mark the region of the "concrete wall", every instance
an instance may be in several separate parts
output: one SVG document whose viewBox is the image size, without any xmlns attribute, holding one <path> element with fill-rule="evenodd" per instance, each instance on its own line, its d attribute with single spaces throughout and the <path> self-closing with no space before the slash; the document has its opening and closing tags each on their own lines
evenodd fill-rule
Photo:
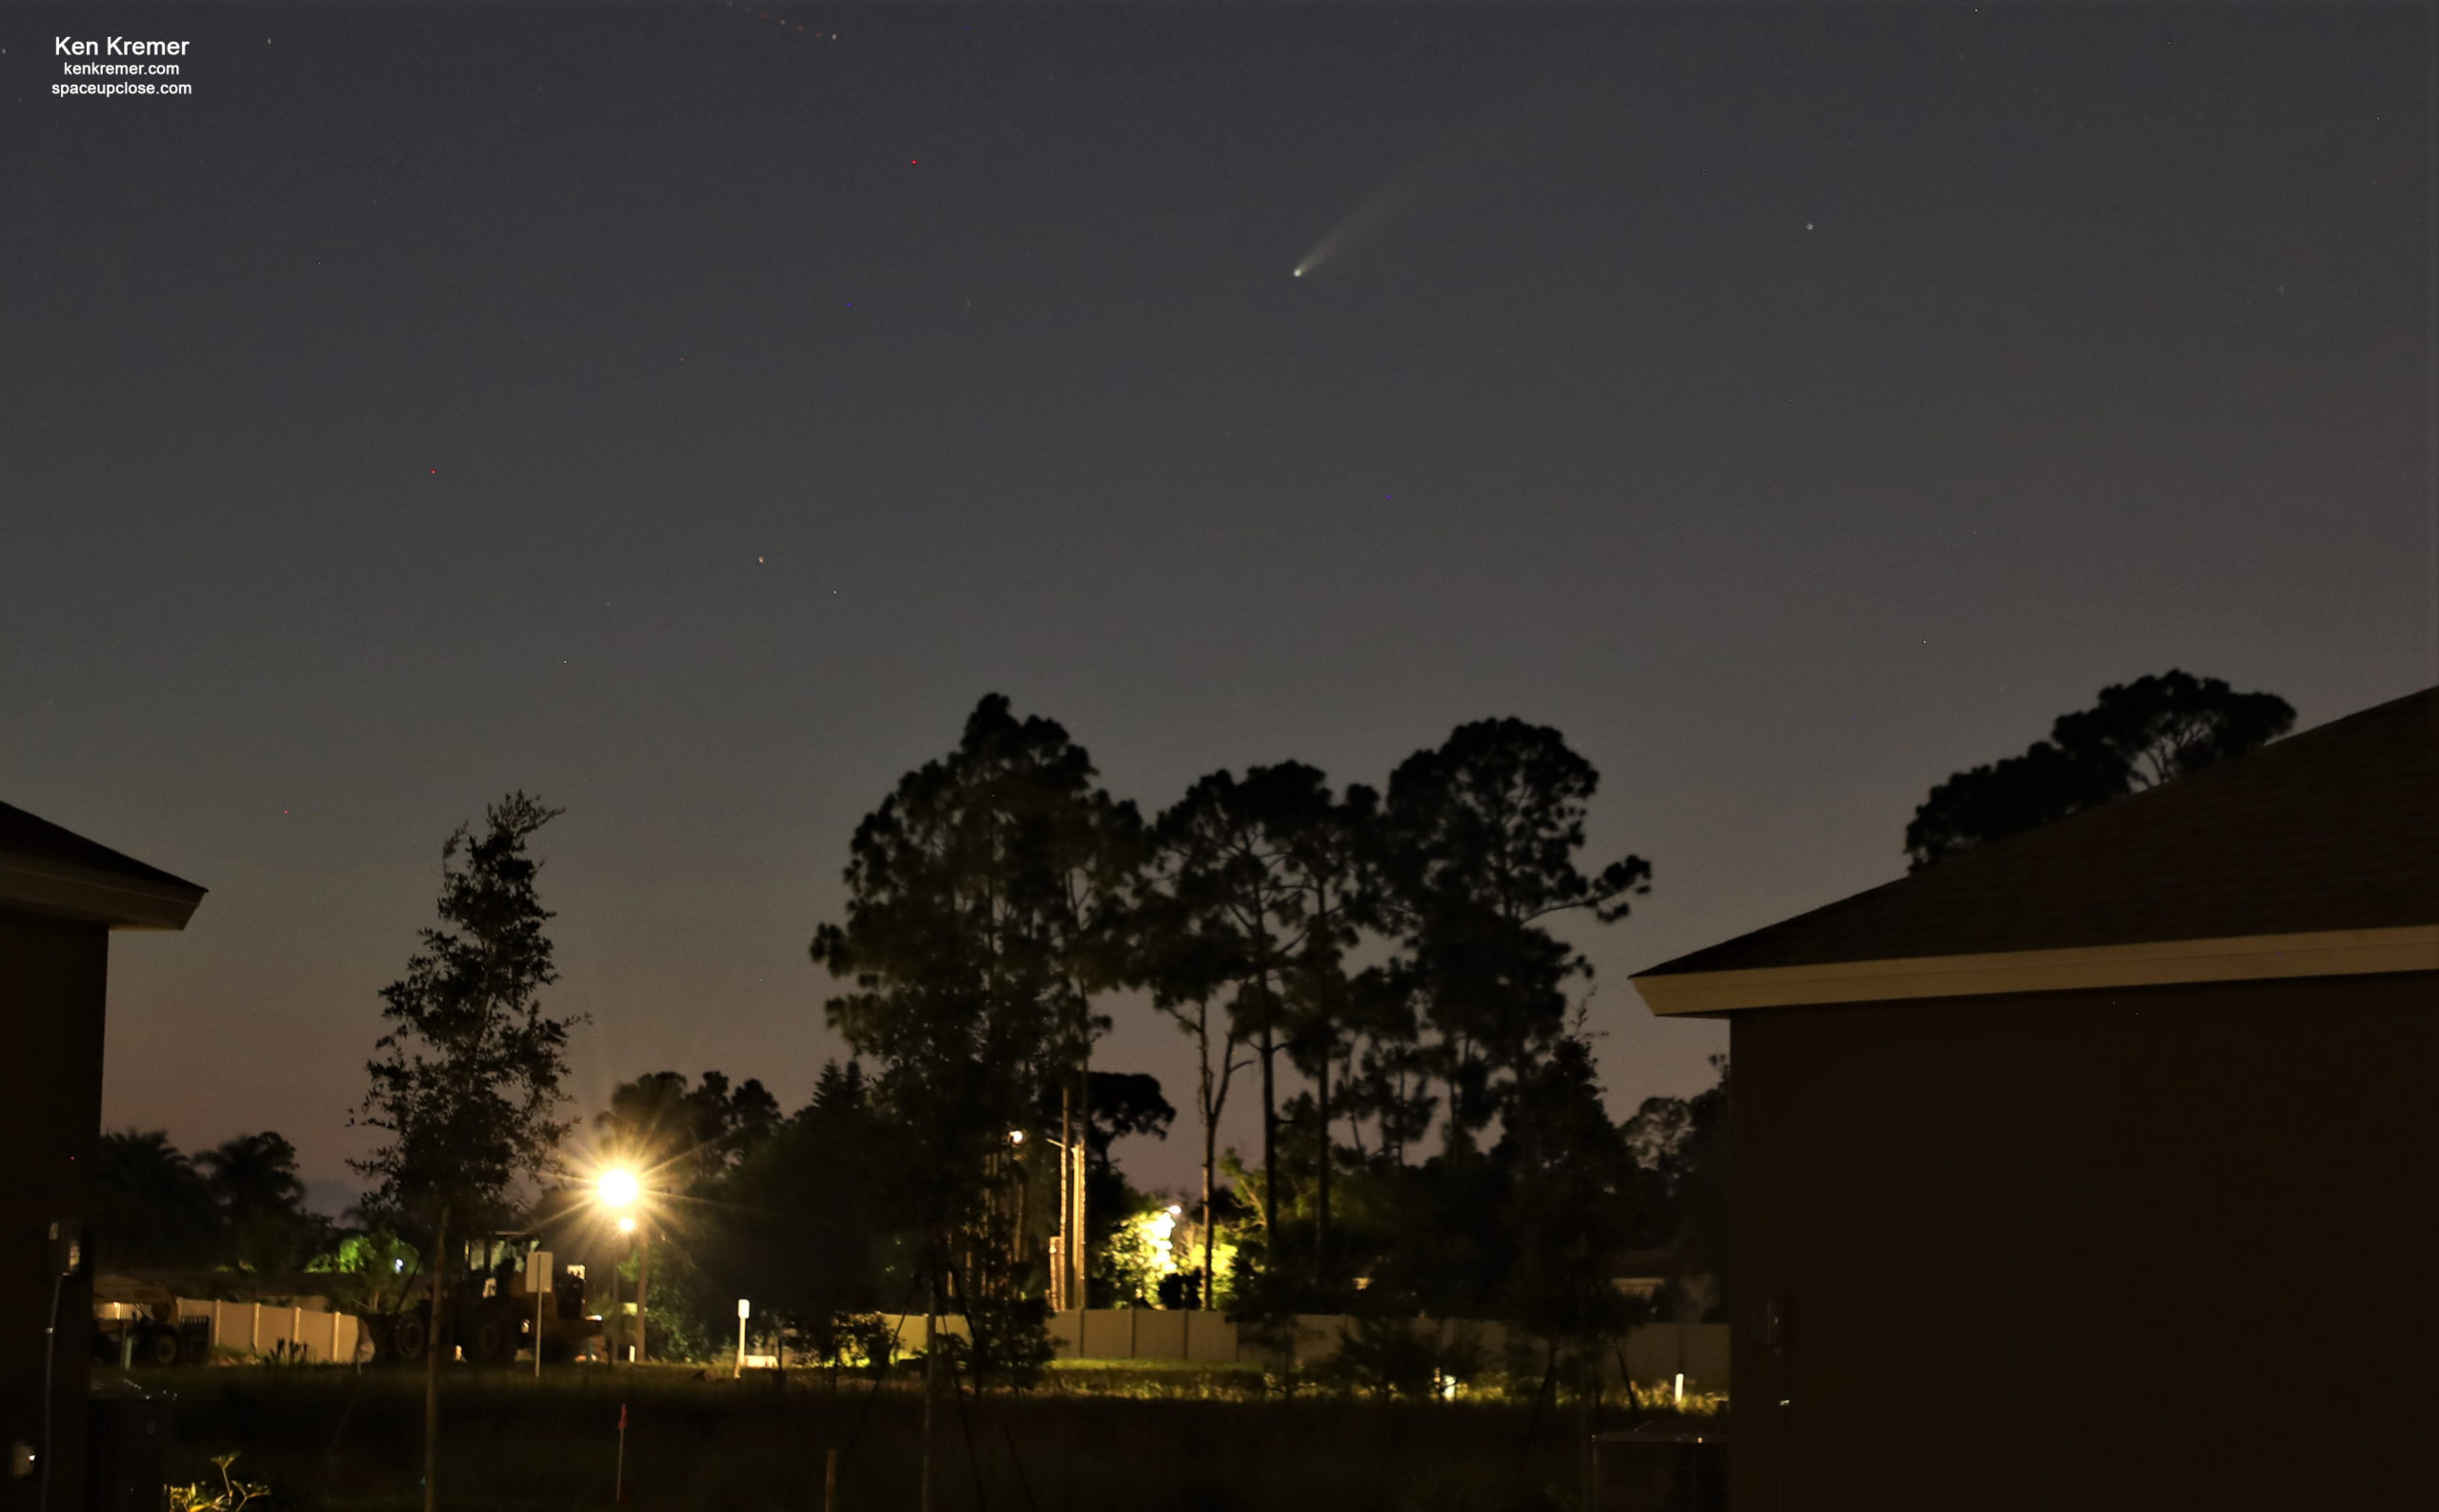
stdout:
<svg viewBox="0 0 2439 1512">
<path fill-rule="evenodd" d="M 1634 1330 L 1624 1341 L 1623 1351 L 1626 1375 L 1638 1382 L 1671 1381 L 1682 1372 L 1688 1391 L 1726 1391 L 1731 1371 L 1731 1341 L 1728 1324 L 1648 1324 Z"/>
<path fill-rule="evenodd" d="M 2439 1249 L 2439 978 L 2420 974 L 1745 1011 L 1731 1019 L 1737 1120 L 1732 1157 L 1735 1356 L 1731 1483 L 1738 1512 L 2192 1507 L 2224 1512 L 2439 1505 L 2439 1292 L 2431 1269 Z"/>
<path fill-rule="evenodd" d="M 896 1337 L 895 1351 L 900 1355 L 918 1352 L 923 1348 L 926 1320 L 922 1314 L 884 1314 L 878 1315 L 882 1326 L 894 1330 Z M 934 1322 L 937 1332 L 944 1336 L 962 1339 L 970 1336 L 965 1320 L 960 1315 L 939 1315 Z"/>
<path fill-rule="evenodd" d="M 42 1362 L 54 1298 L 48 1240 L 50 1222 L 63 1219 L 85 1223 L 88 1178 L 99 1132 L 108 938 L 106 928 L 0 910 L 0 1454 L 16 1441 L 40 1447 L 45 1387 Z M 52 1410 L 50 1506 L 57 1510 L 83 1505 L 91 1268 L 61 1284 L 55 1299 L 60 1329 L 49 1385 Z M 0 1512 L 18 1512 L 35 1505 L 37 1480 L 12 1480 L 0 1472 Z"/>
<path fill-rule="evenodd" d="M 326 1300 L 315 1298 L 293 1303 L 267 1303 L 179 1299 L 176 1307 L 181 1318 L 206 1318 L 212 1321 L 213 1345 L 268 1358 L 300 1359 L 305 1363 L 352 1363 L 370 1351 L 371 1339 L 355 1316 L 328 1311 Z"/>
</svg>

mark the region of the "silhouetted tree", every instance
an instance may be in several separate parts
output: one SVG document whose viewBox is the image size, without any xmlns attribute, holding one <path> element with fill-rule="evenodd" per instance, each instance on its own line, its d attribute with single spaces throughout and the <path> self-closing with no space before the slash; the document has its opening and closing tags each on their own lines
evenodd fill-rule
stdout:
<svg viewBox="0 0 2439 1512">
<path fill-rule="evenodd" d="M 1359 942 L 1361 926 L 1378 915 L 1377 870 L 1367 863 L 1378 849 L 1379 799 L 1373 789 L 1352 785 L 1342 799 L 1335 798 L 1315 774 L 1281 808 L 1274 826 L 1291 890 L 1281 914 L 1300 936 L 1283 976 L 1291 1058 L 1314 1085 L 1313 1147 L 1314 1174 L 1312 1281 L 1318 1301 L 1328 1302 L 1334 1294 L 1330 1239 L 1335 1120 L 1344 1113 L 1332 1103 L 1334 1071 L 1354 1053 L 1354 1037 L 1364 1028 L 1381 1029 L 1381 1019 L 1359 1013 L 1358 994 L 1346 967 L 1347 954 Z"/>
<path fill-rule="evenodd" d="M 1447 1148 L 1461 1157 L 1501 1106 L 1503 1091 L 1524 1079 L 1564 1025 L 1566 980 L 1591 975 L 1588 961 L 1547 931 L 1546 920 L 1564 912 L 1587 912 L 1604 924 L 1625 917 L 1631 897 L 1648 892 L 1650 863 L 1631 855 L 1588 877 L 1578 868 L 1588 801 L 1598 788 L 1598 772 L 1554 730 L 1506 718 L 1461 725 L 1441 747 L 1411 756 L 1390 776 L 1378 859 L 1384 884 L 1380 895 L 1403 948 L 1391 975 L 1439 1038 L 1436 1052 L 1446 1089 Z"/>
<path fill-rule="evenodd" d="M 1720 1078 L 1716 1085 L 1689 1098 L 1649 1097 L 1623 1128 L 1629 1147 L 1664 1213 L 1661 1223 L 1638 1226 L 1643 1241 L 1667 1244 L 1675 1250 L 1683 1274 L 1672 1286 L 1671 1303 L 1686 1320 L 1703 1321 L 1723 1314 L 1729 1280 L 1727 1175 L 1731 1131 L 1731 1066 L 1724 1056 L 1711 1058 Z M 1699 1299 L 1689 1293 L 1687 1282 L 1702 1276 L 1710 1280 L 1709 1295 Z"/>
<path fill-rule="evenodd" d="M 530 837 L 559 812 L 518 791 L 489 806 L 481 836 L 461 825 L 444 843 L 438 927 L 426 928 L 402 978 L 383 990 L 385 1031 L 368 1066 L 372 1086 L 353 1122 L 380 1131 L 384 1140 L 353 1167 L 374 1183 L 367 1205 L 407 1218 L 428 1238 L 433 1289 L 426 1383 L 425 1512 L 435 1512 L 439 1359 L 445 1320 L 445 1280 L 456 1271 L 448 1247 L 452 1231 L 474 1232 L 506 1222 L 514 1210 L 512 1188 L 520 1176 L 543 1174 L 570 1125 L 557 1118 L 569 1031 L 578 1018 L 551 1017 L 541 1008 L 540 992 L 556 978 L 535 883 L 538 863 L 527 851 Z"/>
<path fill-rule="evenodd" d="M 1953 775 L 1933 788 L 1906 828 L 1905 843 L 1913 870 L 1918 871 L 1976 846 L 2009 837 L 2264 745 L 2291 730 L 2295 711 L 2284 699 L 2267 693 L 2236 694 L 2226 681 L 2173 671 L 2102 689 L 2093 708 L 2058 716 L 2048 740 L 2034 743 L 2024 754 Z"/>
<path fill-rule="evenodd" d="M 161 1130 L 143 1132 L 131 1129 L 102 1136 L 97 1147 L 93 1178 L 93 1228 L 97 1262 L 102 1266 L 182 1268 L 207 1266 L 215 1259 L 221 1223 L 209 1182 Z"/>
<path fill-rule="evenodd" d="M 1249 769 L 1241 779 L 1223 770 L 1199 778 L 1156 826 L 1177 935 L 1189 952 L 1190 968 L 1172 981 L 1172 993 L 1214 992 L 1226 980 L 1232 1035 L 1251 1047 L 1260 1072 L 1262 1167 L 1260 1209 L 1266 1247 L 1275 1253 L 1281 1236 L 1278 1219 L 1279 1059 L 1301 1029 L 1316 1045 L 1335 1041 L 1321 1022 L 1340 1006 L 1324 988 L 1340 960 L 1347 929 L 1347 910 L 1338 888 L 1349 847 L 1336 832 L 1341 816 L 1321 772 L 1300 762 Z M 1199 971 L 1205 978 L 1192 987 L 1179 986 Z"/>
<path fill-rule="evenodd" d="M 825 1065 L 811 1103 L 760 1138 L 744 1144 L 735 1164 L 698 1186 L 693 1226 L 699 1266 L 715 1298 L 754 1298 L 758 1317 L 776 1318 L 790 1331 L 815 1338 L 833 1333 L 842 1319 L 879 1309 L 877 1265 L 882 1237 L 877 1220 L 883 1183 L 897 1176 L 857 1063 Z"/>
<path fill-rule="evenodd" d="M 1147 1074 L 1093 1071 L 1087 1077 L 1090 1099 L 1090 1123 L 1084 1134 L 1089 1160 L 1099 1167 L 1108 1167 L 1114 1143 L 1119 1138 L 1145 1135 L 1164 1139 L 1178 1113 L 1165 1097 L 1159 1079 Z M 1038 1126 L 1056 1129 L 1061 1106 L 1055 1088 L 1046 1088 L 1037 1115 Z"/>
<path fill-rule="evenodd" d="M 241 1268 L 253 1271 L 300 1270 L 326 1244 L 332 1225 L 304 1208 L 305 1187 L 296 1170 L 294 1146 L 276 1132 L 237 1136 L 197 1157 L 222 1225 L 221 1254 Z"/>
<path fill-rule="evenodd" d="M 1240 975 L 1231 925 L 1204 915 L 1168 885 L 1177 866 L 1190 856 L 1168 832 L 1169 818 L 1164 815 L 1156 831 L 1160 837 L 1156 864 L 1158 877 L 1136 911 L 1134 933 L 1141 975 L 1150 987 L 1155 1007 L 1169 1017 L 1195 1044 L 1197 1059 L 1196 1109 L 1199 1135 L 1200 1198 L 1198 1212 L 1204 1251 L 1198 1280 L 1199 1304 L 1206 1310 L 1215 1304 L 1217 1131 L 1236 1072 L 1252 1063 L 1236 1058 L 1243 1040 L 1243 1022 L 1220 1006 L 1220 997 Z"/>
<path fill-rule="evenodd" d="M 1587 1454 L 1606 1347 L 1644 1317 L 1647 1305 L 1613 1286 L 1614 1261 L 1631 1226 L 1635 1166 L 1626 1139 L 1607 1115 L 1591 1051 L 1579 1030 L 1558 1038 L 1546 1058 L 1525 1073 L 1505 1109 L 1503 1139 L 1494 1162 L 1506 1169 L 1510 1187 L 1502 1220 L 1513 1238 L 1514 1255 L 1503 1289 L 1506 1318 L 1524 1332 L 1550 1342 L 1549 1368 L 1571 1357 L 1581 1421 L 1578 1441 Z"/>
<path fill-rule="evenodd" d="M 1350 1059 L 1350 1074 L 1339 1101 L 1349 1123 L 1356 1159 L 1375 1158 L 1392 1166 L 1404 1166 L 1410 1150 L 1429 1133 L 1441 1099 L 1428 1089 L 1433 1058 L 1421 1041 L 1416 1003 L 1403 974 L 1392 966 L 1373 966 L 1358 974 L 1350 989 L 1351 1025 L 1358 1048 Z M 1365 1147 L 1361 1126 L 1369 1119 L 1378 1136 L 1376 1148 Z"/>
<path fill-rule="evenodd" d="M 856 988 L 825 1003 L 828 1020 L 875 1069 L 875 1101 L 913 1179 L 898 1191 L 908 1226 L 924 1236 L 929 1274 L 946 1280 L 953 1259 L 971 1254 L 997 1262 L 1015 1249 L 1003 1199 L 1021 1174 L 1007 1135 L 1027 1125 L 1041 1089 L 1086 1073 L 1092 1042 L 1109 1024 L 1092 1006 L 1094 993 L 1122 979 L 1127 964 L 1123 918 L 1139 862 L 1139 818 L 1098 788 L 1089 756 L 1053 720 L 1013 717 L 1006 697 L 991 695 L 973 711 L 956 751 L 907 775 L 852 838 L 845 921 L 821 925 L 810 948 L 813 960 Z M 922 1499 L 932 1498 L 928 1447 Z M 926 1305 L 938 1306 L 937 1280 Z"/>
<path fill-rule="evenodd" d="M 733 1087 L 723 1072 L 705 1071 L 698 1084 L 690 1087 L 683 1072 L 657 1071 L 620 1084 L 611 1094 L 609 1108 L 593 1120 L 603 1149 L 650 1176 L 656 1189 L 684 1194 L 696 1182 L 726 1171 L 780 1123 L 778 1103 L 757 1079 L 750 1079 Z"/>
</svg>

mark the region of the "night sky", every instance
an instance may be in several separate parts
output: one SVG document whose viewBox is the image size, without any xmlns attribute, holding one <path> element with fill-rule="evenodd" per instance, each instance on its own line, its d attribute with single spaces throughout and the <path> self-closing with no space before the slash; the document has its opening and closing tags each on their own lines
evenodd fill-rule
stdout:
<svg viewBox="0 0 2439 1512">
<path fill-rule="evenodd" d="M 1723 1027 L 1649 1018 L 1629 972 L 1900 874 L 1904 823 L 1933 781 L 2022 747 L 2106 683 L 2177 666 L 2287 696 L 2308 726 L 2431 682 L 2427 16 L 2389 9 L 1905 11 L 1075 10 L 122 10 L 85 7 L 1 15 L 0 796 L 212 889 L 188 933 L 115 940 L 106 1118 L 197 1144 L 276 1127 L 323 1183 L 342 1179 L 379 1003 L 431 915 L 443 836 L 518 785 L 569 810 L 542 837 L 576 1075 L 584 1112 L 617 1079 L 662 1067 L 761 1077 L 793 1107 L 837 1044 L 805 943 L 839 909 L 848 834 L 904 770 L 946 750 L 984 692 L 1065 722 L 1118 793 L 1155 810 L 1207 770 L 1295 757 L 1370 783 L 1464 719 L 1509 714 L 1558 726 L 1604 773 L 1589 860 L 1648 856 L 1656 888 L 1624 924 L 1580 933 L 1600 972 L 1590 1010 L 1615 1106 L 1706 1085 Z M 186 100 L 53 99 L 59 33 L 191 38 Z M 1102 1061 L 1188 1087 L 1182 1037 L 1125 1006 Z M 1191 1140 L 1120 1151 L 1139 1180 L 1183 1182 Z"/>
</svg>

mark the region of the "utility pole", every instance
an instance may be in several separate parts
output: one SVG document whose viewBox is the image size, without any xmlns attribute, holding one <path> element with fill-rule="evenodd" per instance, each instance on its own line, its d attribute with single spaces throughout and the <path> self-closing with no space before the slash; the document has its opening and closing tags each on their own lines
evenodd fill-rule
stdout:
<svg viewBox="0 0 2439 1512">
<path fill-rule="evenodd" d="M 545 1332 L 545 1301 L 552 1294 L 552 1275 L 554 1257 L 547 1251 L 535 1249 L 529 1252 L 526 1264 L 526 1282 L 534 1299 L 534 1372 L 536 1379 L 540 1378 Z"/>
<path fill-rule="evenodd" d="M 649 1227 L 640 1221 L 637 1228 L 639 1254 L 635 1306 L 635 1337 L 634 1346 L 634 1361 L 640 1364 L 648 1358 L 646 1318 L 651 1249 Z"/>
<path fill-rule="evenodd" d="M 1074 1145 L 1073 1086 L 1061 1087 L 1059 1134 L 1056 1145 L 1058 1152 L 1058 1220 L 1051 1279 L 1051 1303 L 1054 1311 L 1066 1311 L 1076 1306 L 1071 1282 L 1071 1268 L 1076 1247 L 1072 1237 L 1075 1200 L 1071 1190 L 1072 1161 L 1070 1153 Z"/>
</svg>

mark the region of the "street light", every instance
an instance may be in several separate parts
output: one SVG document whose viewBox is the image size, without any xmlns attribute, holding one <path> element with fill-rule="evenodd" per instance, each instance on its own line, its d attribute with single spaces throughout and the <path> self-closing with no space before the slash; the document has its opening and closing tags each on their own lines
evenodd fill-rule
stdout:
<svg viewBox="0 0 2439 1512">
<path fill-rule="evenodd" d="M 638 1255 L 632 1362 L 640 1363 L 647 1358 L 645 1323 L 649 1277 L 650 1235 L 636 1211 L 644 1195 L 640 1179 L 634 1170 L 624 1167 L 611 1167 L 601 1172 L 596 1182 L 596 1196 L 602 1206 L 619 1214 L 615 1222 L 618 1232 L 631 1238 Z"/>
</svg>

